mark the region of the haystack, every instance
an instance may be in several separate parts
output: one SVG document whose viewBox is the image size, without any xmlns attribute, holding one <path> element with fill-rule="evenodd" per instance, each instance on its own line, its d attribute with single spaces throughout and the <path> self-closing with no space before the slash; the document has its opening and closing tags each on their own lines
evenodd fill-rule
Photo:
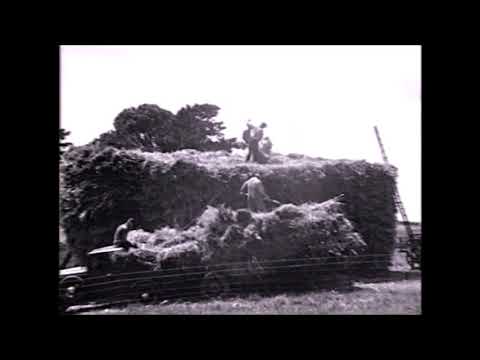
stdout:
<svg viewBox="0 0 480 360">
<path fill-rule="evenodd" d="M 69 244 L 79 253 L 83 254 L 93 248 L 110 244 L 116 227 L 132 216 L 145 231 L 152 233 L 158 229 L 164 229 L 149 237 L 147 242 L 162 243 L 168 241 L 179 242 L 181 237 L 192 238 L 193 228 L 188 235 L 181 230 L 189 228 L 204 211 L 208 205 L 217 207 L 222 204 L 229 208 L 237 210 L 246 206 L 244 197 L 239 194 L 240 185 L 254 173 L 259 173 L 270 196 L 286 204 L 297 206 L 308 202 L 320 203 L 343 192 L 344 214 L 367 244 L 369 253 L 389 253 L 393 251 L 395 228 L 395 206 L 394 202 L 395 168 L 363 161 L 339 160 L 327 160 L 304 157 L 290 157 L 273 154 L 269 164 L 245 163 L 243 157 L 225 152 L 200 152 L 193 150 L 184 150 L 172 153 L 146 153 L 108 148 L 99 150 L 89 146 L 68 151 L 62 166 L 64 190 L 61 195 L 62 224 L 65 230 Z M 263 218 L 263 223 L 273 222 L 291 217 L 295 220 L 295 212 L 302 210 L 286 207 L 271 218 Z M 270 232 L 273 227 L 266 225 Z"/>
</svg>

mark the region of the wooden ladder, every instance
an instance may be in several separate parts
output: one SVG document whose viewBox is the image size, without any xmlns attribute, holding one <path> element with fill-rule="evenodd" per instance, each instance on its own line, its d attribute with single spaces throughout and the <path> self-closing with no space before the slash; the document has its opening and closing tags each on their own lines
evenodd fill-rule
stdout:
<svg viewBox="0 0 480 360">
<path fill-rule="evenodd" d="M 396 185 L 394 191 L 394 196 L 395 204 L 401 215 L 404 222 L 408 238 L 413 244 L 414 239 L 414 235 L 412 230 L 404 207 L 399 194 L 398 188 Z M 383 159 L 386 164 L 390 165 L 382 142 L 380 136 L 377 126 L 374 126 L 376 137 L 380 147 Z"/>
</svg>

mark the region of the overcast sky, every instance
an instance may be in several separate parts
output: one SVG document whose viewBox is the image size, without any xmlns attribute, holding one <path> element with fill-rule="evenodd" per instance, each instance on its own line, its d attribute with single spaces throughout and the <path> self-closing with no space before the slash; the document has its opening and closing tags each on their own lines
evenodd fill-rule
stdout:
<svg viewBox="0 0 480 360">
<path fill-rule="evenodd" d="M 421 46 L 61 46 L 61 126 L 72 132 L 68 140 L 76 145 L 82 145 L 92 140 L 101 133 L 113 129 L 113 119 L 123 109 L 149 103 L 174 112 L 187 104 L 213 103 L 221 108 L 218 118 L 227 126 L 226 135 L 240 138 L 247 118 L 258 124 L 264 120 L 268 125 L 266 132 L 273 142 L 273 151 L 284 153 L 300 153 L 334 159 L 363 159 L 373 162 L 383 162 L 373 129 L 374 124 L 378 126 L 390 162 L 399 168 L 399 190 L 410 221 L 421 221 Z"/>
</svg>

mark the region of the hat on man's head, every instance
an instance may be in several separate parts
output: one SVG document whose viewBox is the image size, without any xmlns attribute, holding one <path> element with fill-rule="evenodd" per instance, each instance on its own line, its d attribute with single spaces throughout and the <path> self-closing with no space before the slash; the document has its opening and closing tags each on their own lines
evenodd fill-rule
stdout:
<svg viewBox="0 0 480 360">
<path fill-rule="evenodd" d="M 264 128 L 268 126 L 267 125 L 265 122 L 263 122 L 260 124 L 260 128 Z"/>
</svg>

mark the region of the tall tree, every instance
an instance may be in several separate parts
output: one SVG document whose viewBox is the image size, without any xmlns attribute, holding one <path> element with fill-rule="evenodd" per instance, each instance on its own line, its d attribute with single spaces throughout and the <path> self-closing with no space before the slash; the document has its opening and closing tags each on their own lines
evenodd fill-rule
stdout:
<svg viewBox="0 0 480 360">
<path fill-rule="evenodd" d="M 150 104 L 143 104 L 136 108 L 124 109 L 114 120 L 114 130 L 103 134 L 94 142 L 98 145 L 129 149 L 138 149 L 149 152 L 157 151 L 166 152 L 189 148 L 203 151 L 212 150 L 225 150 L 230 151 L 235 145 L 237 139 L 225 139 L 223 132 L 225 128 L 222 121 L 217 121 L 216 117 L 220 108 L 214 105 L 209 104 L 186 106 L 181 109 L 175 114 L 163 109 L 156 105 Z"/>
<path fill-rule="evenodd" d="M 223 132 L 226 129 L 222 121 L 217 120 L 216 117 L 220 108 L 217 106 L 208 104 L 196 105 L 192 106 L 187 106 L 179 110 L 176 115 L 175 125 L 179 148 L 188 148 L 206 151 L 207 150 L 230 150 L 236 139 L 225 139 Z"/>
</svg>

